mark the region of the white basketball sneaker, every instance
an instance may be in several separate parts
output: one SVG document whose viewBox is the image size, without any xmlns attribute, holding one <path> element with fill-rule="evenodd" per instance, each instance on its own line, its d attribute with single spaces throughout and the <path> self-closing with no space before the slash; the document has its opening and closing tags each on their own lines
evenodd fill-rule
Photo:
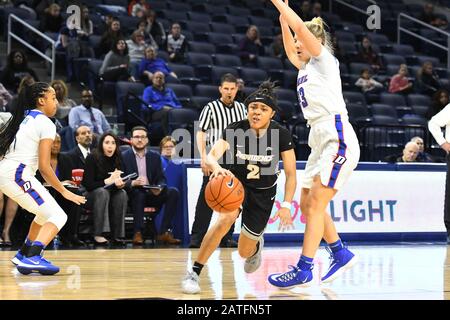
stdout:
<svg viewBox="0 0 450 320">
<path fill-rule="evenodd" d="M 199 284 L 199 277 L 196 273 L 192 271 L 188 271 L 185 277 L 182 282 L 182 292 L 188 294 L 196 294 L 200 292 L 201 290 Z"/>
</svg>

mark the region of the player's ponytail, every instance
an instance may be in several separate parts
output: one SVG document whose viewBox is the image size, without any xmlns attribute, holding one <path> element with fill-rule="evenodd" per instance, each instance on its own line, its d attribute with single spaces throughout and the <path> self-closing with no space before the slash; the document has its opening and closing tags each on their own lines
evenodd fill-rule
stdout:
<svg viewBox="0 0 450 320">
<path fill-rule="evenodd" d="M 14 140 L 21 123 L 26 116 L 25 111 L 36 108 L 37 104 L 37 99 L 44 96 L 46 91 L 50 88 L 48 83 L 41 82 L 37 82 L 30 86 L 25 86 L 19 93 L 16 106 L 14 110 L 11 118 L 0 128 L 0 158 L 2 158 L 6 153 Z"/>
<path fill-rule="evenodd" d="M 332 53 L 333 53 L 333 48 L 332 44 L 331 37 L 328 31 L 326 31 L 326 27 L 328 27 L 324 20 L 320 17 L 316 17 L 309 21 L 305 22 L 305 24 L 309 30 L 316 38 L 321 39 L 323 45 Z"/>
</svg>

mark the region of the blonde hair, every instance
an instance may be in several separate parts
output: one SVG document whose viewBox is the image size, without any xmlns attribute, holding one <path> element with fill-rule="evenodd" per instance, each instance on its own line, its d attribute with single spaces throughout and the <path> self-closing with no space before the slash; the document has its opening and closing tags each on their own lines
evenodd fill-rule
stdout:
<svg viewBox="0 0 450 320">
<path fill-rule="evenodd" d="M 333 49 L 331 37 L 329 32 L 325 30 L 325 27 L 329 27 L 321 17 L 316 17 L 309 21 L 305 22 L 305 24 L 308 29 L 316 38 L 321 39 L 322 45 L 324 45 L 333 55 Z"/>
<path fill-rule="evenodd" d="M 53 87 L 58 84 L 62 87 L 63 91 L 63 99 L 65 100 L 68 96 L 68 88 L 66 84 L 63 80 L 59 80 L 57 79 L 58 80 L 53 80 L 50 84 L 51 87 Z"/>
</svg>

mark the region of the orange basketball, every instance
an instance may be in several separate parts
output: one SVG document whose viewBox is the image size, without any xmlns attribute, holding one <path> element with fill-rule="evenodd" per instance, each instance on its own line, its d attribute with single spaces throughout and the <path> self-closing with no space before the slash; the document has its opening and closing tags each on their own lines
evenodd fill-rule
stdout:
<svg viewBox="0 0 450 320">
<path fill-rule="evenodd" d="M 215 211 L 221 213 L 227 213 L 232 212 L 239 208 L 242 203 L 244 199 L 245 193 L 243 186 L 239 180 L 235 177 L 220 175 L 210 180 L 206 187 L 205 192 L 205 199 L 209 207 Z"/>
</svg>

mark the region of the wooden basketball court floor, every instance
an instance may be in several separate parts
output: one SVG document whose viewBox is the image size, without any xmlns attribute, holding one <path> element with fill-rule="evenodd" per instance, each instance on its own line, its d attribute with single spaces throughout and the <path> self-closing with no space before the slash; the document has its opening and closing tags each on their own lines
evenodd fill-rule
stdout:
<svg viewBox="0 0 450 320">
<path fill-rule="evenodd" d="M 220 299 L 256 299 L 349 300 L 429 300 L 450 300 L 450 246 L 432 243 L 401 244 L 397 245 L 382 245 L 350 246 L 359 257 L 359 263 L 353 268 L 331 284 L 325 285 L 318 283 L 319 276 L 324 274 L 329 264 L 328 254 L 322 247 L 315 258 L 314 283 L 310 288 L 296 288 L 289 290 L 280 290 L 271 286 L 267 281 L 267 274 L 284 271 L 288 264 L 295 264 L 299 256 L 299 249 L 295 247 L 264 247 L 262 266 L 253 274 L 246 274 L 243 269 L 243 261 L 235 249 L 217 249 L 201 274 L 201 285 L 202 291 L 200 295 L 188 295 L 181 292 L 180 283 L 187 266 L 196 256 L 198 249 L 177 248 L 171 249 L 133 249 L 48 250 L 44 256 L 62 269 L 55 276 L 20 275 L 10 261 L 16 251 L 0 251 L 0 300 L 60 300 L 131 299 Z"/>
</svg>

